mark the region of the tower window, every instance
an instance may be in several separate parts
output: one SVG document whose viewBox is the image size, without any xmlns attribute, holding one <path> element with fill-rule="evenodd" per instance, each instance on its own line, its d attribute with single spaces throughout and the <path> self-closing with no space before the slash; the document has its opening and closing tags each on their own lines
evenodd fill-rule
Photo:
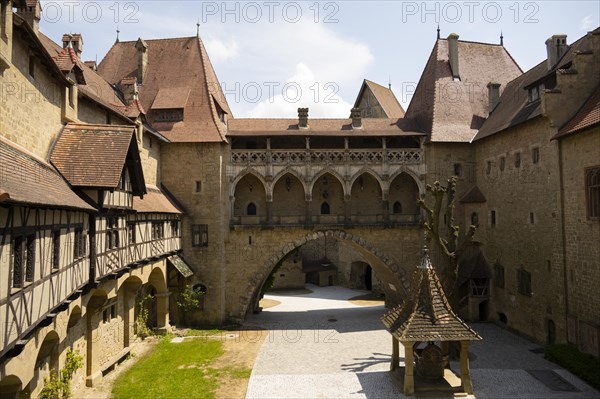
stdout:
<svg viewBox="0 0 600 399">
<path fill-rule="evenodd" d="M 257 208 L 255 204 L 251 202 L 247 206 L 247 215 L 250 216 L 256 216 L 257 214 Z"/>
<path fill-rule="evenodd" d="M 523 295 L 527 296 L 531 296 L 532 292 L 531 273 L 528 272 L 521 267 L 517 272 L 518 292 Z"/>
<path fill-rule="evenodd" d="M 486 164 L 486 173 L 488 176 L 491 172 L 492 164 L 492 162 L 488 160 Z"/>
<path fill-rule="evenodd" d="M 587 169 L 585 173 L 585 188 L 587 207 L 587 212 L 588 220 L 600 221 L 600 166 Z"/>
<path fill-rule="evenodd" d="M 529 223 L 531 224 L 535 224 L 535 216 L 533 212 L 530 212 L 529 217 Z"/>
<path fill-rule="evenodd" d="M 460 177 L 462 174 L 462 165 L 459 163 L 455 163 L 454 166 L 454 175 Z"/>
<path fill-rule="evenodd" d="M 520 152 L 516 152 L 514 155 L 514 162 L 515 168 L 519 168 L 521 164 L 521 156 Z"/>
<path fill-rule="evenodd" d="M 538 164 L 540 159 L 540 154 L 539 147 L 536 147 L 532 149 L 532 163 L 534 164 Z"/>
<path fill-rule="evenodd" d="M 496 226 L 496 211 L 494 210 L 493 209 L 490 213 L 490 222 L 492 227 L 495 226 Z"/>
<path fill-rule="evenodd" d="M 505 167 L 506 159 L 506 157 L 502 156 L 499 161 L 499 167 L 500 171 L 504 171 Z"/>
<path fill-rule="evenodd" d="M 504 267 L 500 264 L 495 264 L 494 267 L 494 274 L 495 286 L 499 288 L 504 288 L 505 286 L 505 271 Z"/>
<path fill-rule="evenodd" d="M 401 214 L 402 212 L 402 206 L 400 202 L 398 201 L 396 201 L 393 205 L 393 213 L 396 214 Z"/>
<path fill-rule="evenodd" d="M 321 213 L 322 215 L 326 215 L 330 214 L 330 206 L 327 202 L 323 202 L 321 206 Z"/>
<path fill-rule="evenodd" d="M 201 181 L 195 181 L 195 191 L 196 193 L 200 193 L 201 191 L 202 186 Z"/>
</svg>

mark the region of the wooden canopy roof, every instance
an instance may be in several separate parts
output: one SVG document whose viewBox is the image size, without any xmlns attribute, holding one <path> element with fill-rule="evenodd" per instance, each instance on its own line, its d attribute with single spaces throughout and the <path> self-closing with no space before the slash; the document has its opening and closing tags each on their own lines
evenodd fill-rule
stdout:
<svg viewBox="0 0 600 399">
<path fill-rule="evenodd" d="M 382 317 L 382 321 L 388 331 L 400 342 L 480 340 L 480 336 L 465 323 L 454 313 L 449 304 L 437 275 L 431 264 L 427 249 L 425 249 L 421 262 L 414 274 L 413 289 L 409 298 L 402 304 L 390 310 Z"/>
</svg>

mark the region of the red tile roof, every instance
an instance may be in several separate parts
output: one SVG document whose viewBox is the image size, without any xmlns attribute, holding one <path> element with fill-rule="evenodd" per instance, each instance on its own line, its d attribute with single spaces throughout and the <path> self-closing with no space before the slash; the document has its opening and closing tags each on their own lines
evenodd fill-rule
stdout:
<svg viewBox="0 0 600 399">
<path fill-rule="evenodd" d="M 152 126 L 171 141 L 176 142 L 224 142 L 227 128 L 219 119 L 215 102 L 232 118 L 232 114 L 202 42 L 198 37 L 146 40 L 148 57 L 147 69 L 142 86 L 139 89 L 139 97 L 143 106 L 148 112 L 148 120 Z M 115 43 L 97 68 L 99 72 L 108 82 L 119 83 L 123 78 L 137 76 L 138 60 L 136 41 Z M 189 90 L 189 95 L 185 104 L 183 122 L 155 122 L 153 110 L 153 104 L 158 97 L 159 105 L 163 105 L 161 90 L 175 88 Z M 181 105 L 183 96 L 177 95 L 174 103 Z M 172 93 L 167 93 L 164 98 L 170 98 Z"/>
<path fill-rule="evenodd" d="M 140 213 L 160 213 L 183 214 L 182 210 L 179 209 L 174 200 L 164 193 L 156 186 L 148 185 L 146 187 L 147 192 L 142 198 L 138 197 L 134 197 L 133 202 L 133 209 Z"/>
<path fill-rule="evenodd" d="M 562 138 L 600 124 L 600 85 L 584 104 L 571 120 L 569 121 L 562 127 L 554 138 Z"/>
<path fill-rule="evenodd" d="M 365 79 L 357 97 L 354 107 L 358 107 L 361 98 L 366 87 L 370 89 L 388 118 L 401 118 L 405 115 L 405 111 L 390 88 L 378 84 L 369 80 Z"/>
<path fill-rule="evenodd" d="M 382 321 L 386 328 L 397 340 L 402 342 L 480 340 L 482 338 L 455 314 L 448 302 L 438 277 L 432 266 L 427 251 L 423 257 L 421 264 L 414 273 L 413 288 L 411 294 L 404 303 L 390 310 L 383 315 Z"/>
<path fill-rule="evenodd" d="M 413 121 L 405 119 L 367 118 L 362 118 L 362 129 L 352 129 L 352 119 L 308 119 L 308 129 L 299 129 L 298 124 L 298 119 L 266 119 L 234 119 L 229 121 L 229 127 L 228 136 L 232 137 L 243 136 L 268 136 L 281 135 L 286 136 L 291 135 L 302 136 L 405 136 L 424 135 Z"/>
<path fill-rule="evenodd" d="M 131 162 L 136 163 L 135 168 L 138 173 L 130 173 L 134 187 L 134 192 L 145 192 L 143 178 L 138 176 L 141 166 L 135 133 L 135 127 L 129 126 L 76 124 L 72 123 L 65 126 L 55 145 L 50 158 L 51 162 L 68 181 L 72 186 L 81 187 L 96 187 L 112 189 L 117 187 L 128 156 Z"/>
<path fill-rule="evenodd" d="M 504 87 L 510 81 L 522 74 L 522 71 L 504 47 L 500 45 L 463 41 L 458 40 L 458 52 L 460 80 L 454 81 L 449 62 L 447 39 L 438 39 L 435 44 L 405 115 L 405 118 L 414 118 L 422 129 L 430 134 L 430 140 L 434 142 L 469 142 L 475 135 L 488 115 L 488 107 L 487 84 L 491 82 L 499 83 Z"/>
<path fill-rule="evenodd" d="M 44 160 L 37 157 L 23 148 L 0 136 L 0 202 L 74 209 L 90 211 L 96 210 L 73 192 L 63 177 L 49 164 Z"/>
</svg>

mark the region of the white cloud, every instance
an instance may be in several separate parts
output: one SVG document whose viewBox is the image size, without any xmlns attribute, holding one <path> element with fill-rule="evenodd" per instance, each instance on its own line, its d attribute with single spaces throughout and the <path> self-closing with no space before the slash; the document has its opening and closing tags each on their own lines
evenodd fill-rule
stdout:
<svg viewBox="0 0 600 399">
<path fill-rule="evenodd" d="M 583 18 L 580 23 L 580 30 L 584 31 L 588 31 L 592 29 L 595 25 L 593 15 L 590 14 Z"/>
<path fill-rule="evenodd" d="M 352 105 L 342 99 L 337 93 L 338 87 L 335 85 L 324 83 L 318 80 L 312 70 L 305 63 L 297 63 L 293 77 L 288 78 L 285 84 L 274 89 L 274 96 L 262 101 L 249 111 L 247 116 L 256 118 L 273 117 L 281 117 L 296 118 L 298 107 L 309 107 L 309 118 L 348 118 Z"/>
<path fill-rule="evenodd" d="M 237 43 L 234 39 L 230 39 L 227 43 L 215 37 L 211 37 L 203 40 L 210 58 L 213 63 L 218 63 L 230 59 L 235 58 L 238 54 L 239 47 Z"/>
</svg>

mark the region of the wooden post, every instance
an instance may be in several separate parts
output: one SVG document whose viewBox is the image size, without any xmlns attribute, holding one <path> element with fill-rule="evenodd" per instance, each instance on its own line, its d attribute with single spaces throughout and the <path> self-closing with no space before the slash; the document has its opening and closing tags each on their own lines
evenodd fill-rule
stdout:
<svg viewBox="0 0 600 399">
<path fill-rule="evenodd" d="M 468 353 L 469 341 L 463 340 L 461 342 L 460 361 L 461 375 L 461 379 L 462 387 L 465 393 L 469 394 L 473 394 L 473 390 L 472 383 L 470 375 Z"/>
<path fill-rule="evenodd" d="M 414 376 L 413 353 L 413 342 L 403 342 L 404 347 L 405 351 L 405 365 L 404 388 L 404 394 L 408 395 L 412 395 L 415 391 L 414 382 Z"/>
<path fill-rule="evenodd" d="M 399 365 L 399 342 L 393 335 L 392 338 L 392 354 L 390 367 L 390 371 L 393 371 L 397 369 Z"/>
</svg>

